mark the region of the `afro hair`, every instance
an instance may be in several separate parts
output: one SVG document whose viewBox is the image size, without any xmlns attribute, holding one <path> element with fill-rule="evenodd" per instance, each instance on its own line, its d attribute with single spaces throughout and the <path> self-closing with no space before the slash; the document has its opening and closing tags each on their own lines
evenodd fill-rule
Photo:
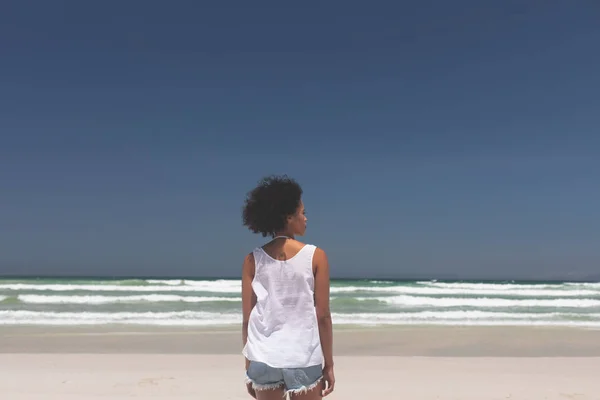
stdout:
<svg viewBox="0 0 600 400">
<path fill-rule="evenodd" d="M 277 176 L 271 175 L 261 179 L 256 187 L 247 194 L 242 214 L 244 226 L 254 233 L 260 233 L 263 237 L 274 236 L 286 227 L 286 220 L 288 216 L 295 214 L 300 204 L 303 191 L 301 187 L 295 180 L 290 178 L 286 175 Z"/>
</svg>

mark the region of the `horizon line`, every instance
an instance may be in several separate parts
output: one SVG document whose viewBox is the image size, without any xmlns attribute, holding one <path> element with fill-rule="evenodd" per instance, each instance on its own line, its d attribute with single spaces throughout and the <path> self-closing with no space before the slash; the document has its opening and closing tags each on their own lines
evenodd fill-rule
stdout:
<svg viewBox="0 0 600 400">
<path fill-rule="evenodd" d="M 331 277 L 330 281 L 362 281 L 366 280 L 375 281 L 406 282 L 424 281 L 453 282 L 477 282 L 482 283 L 487 282 L 534 283 L 554 283 L 558 282 L 565 283 L 600 283 L 600 277 L 593 277 L 577 279 L 571 279 L 549 278 L 544 279 L 522 278 L 517 279 L 511 278 L 468 278 L 450 277 L 410 276 L 400 278 L 396 277 L 390 277 L 381 276 L 377 277 Z M 12 274 L 6 275 L 0 274 L 0 280 L 5 279 L 21 279 L 25 280 L 46 279 L 86 279 L 109 280 L 146 280 L 150 279 L 157 280 L 240 280 L 240 277 L 232 276 L 196 276 L 140 275 L 33 275 L 22 275 Z"/>
</svg>

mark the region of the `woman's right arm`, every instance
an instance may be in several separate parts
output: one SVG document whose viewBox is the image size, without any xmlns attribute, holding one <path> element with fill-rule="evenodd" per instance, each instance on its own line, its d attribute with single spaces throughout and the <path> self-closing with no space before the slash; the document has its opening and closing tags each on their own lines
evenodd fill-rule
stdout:
<svg viewBox="0 0 600 400">
<path fill-rule="evenodd" d="M 247 343 L 248 333 L 248 328 L 250 315 L 256 304 L 257 299 L 252 287 L 252 282 L 254 278 L 255 270 L 255 262 L 253 254 L 251 253 L 245 257 L 242 269 L 242 343 L 244 347 Z M 246 371 L 249 365 L 249 360 L 245 359 Z"/>
<path fill-rule="evenodd" d="M 316 248 L 313 258 L 313 265 L 315 269 L 315 304 L 319 330 L 320 339 L 324 357 L 324 380 L 328 384 L 323 393 L 324 397 L 333 391 L 335 382 L 333 370 L 334 363 L 333 360 L 333 340 L 332 321 L 330 309 L 330 277 L 328 260 L 325 252 L 319 248 Z"/>
</svg>

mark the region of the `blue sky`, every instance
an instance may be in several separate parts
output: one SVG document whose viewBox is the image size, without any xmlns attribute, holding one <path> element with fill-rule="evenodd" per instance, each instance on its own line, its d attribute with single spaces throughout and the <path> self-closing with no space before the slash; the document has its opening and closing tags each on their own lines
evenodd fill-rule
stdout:
<svg viewBox="0 0 600 400">
<path fill-rule="evenodd" d="M 600 74 L 600 8 L 594 1 L 502 2 L 456 1 L 290 3 L 286 2 L 160 2 L 152 0 L 90 3 L 71 1 L 4 2 L 0 21 L 0 274 L 239 276 L 243 255 L 264 240 L 241 227 L 241 207 L 246 192 L 265 174 L 286 173 L 298 179 L 304 189 L 310 228 L 305 239 L 328 251 L 334 277 L 453 277 L 457 278 L 578 279 L 600 275 Z"/>
</svg>

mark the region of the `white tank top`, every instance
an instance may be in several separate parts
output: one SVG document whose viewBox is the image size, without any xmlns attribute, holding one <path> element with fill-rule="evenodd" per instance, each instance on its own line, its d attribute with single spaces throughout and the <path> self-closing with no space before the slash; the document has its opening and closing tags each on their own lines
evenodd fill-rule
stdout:
<svg viewBox="0 0 600 400">
<path fill-rule="evenodd" d="M 314 302 L 314 279 L 312 263 L 316 245 L 305 245 L 296 255 L 285 261 L 273 259 L 260 247 L 253 251 L 255 262 L 255 275 L 251 286 L 258 300 L 249 317 L 247 342 L 242 352 L 247 359 L 264 363 L 275 368 L 300 368 L 323 364 L 323 357 Z"/>
</svg>

